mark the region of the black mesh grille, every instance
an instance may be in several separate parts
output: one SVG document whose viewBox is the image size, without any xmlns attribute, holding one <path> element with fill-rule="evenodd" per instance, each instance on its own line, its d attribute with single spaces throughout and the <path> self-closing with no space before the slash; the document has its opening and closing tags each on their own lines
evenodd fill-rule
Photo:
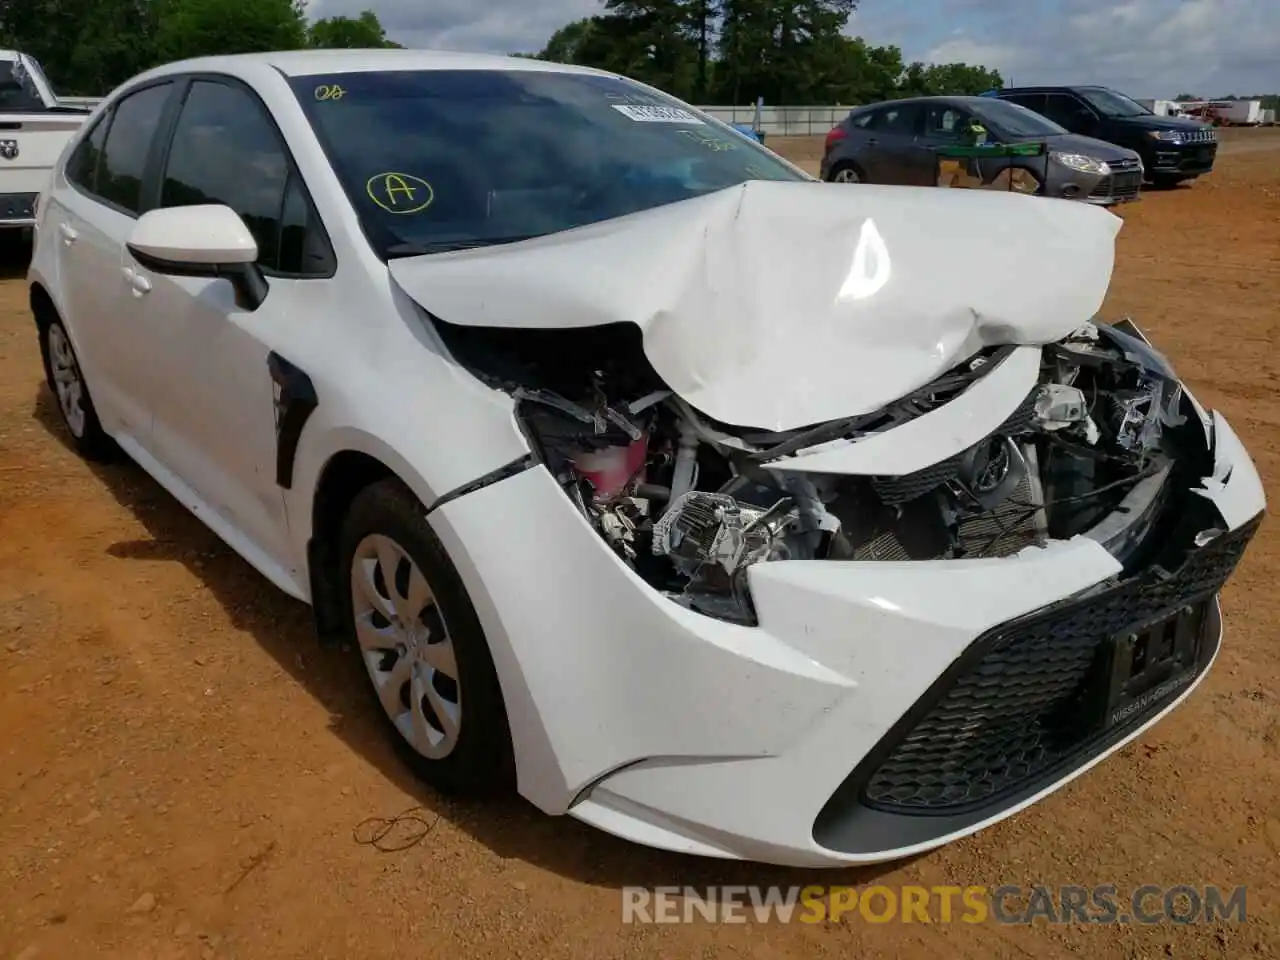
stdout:
<svg viewBox="0 0 1280 960">
<path fill-rule="evenodd" d="M 1143 173 L 1139 169 L 1129 172 L 1117 172 L 1100 180 L 1091 192 L 1090 197 L 1094 199 L 1106 199 L 1119 200 L 1130 199 L 1139 195 Z"/>
<path fill-rule="evenodd" d="M 1220 536 L 1192 554 L 1174 575 L 1153 567 L 1143 575 L 1081 599 L 1064 602 L 990 630 L 972 646 L 938 700 L 896 742 L 864 782 L 861 802 L 873 808 L 904 814 L 948 814 L 992 802 L 1076 756 L 1102 731 L 1105 709 L 1098 709 L 1098 686 L 1107 684 L 1111 639 L 1184 607 L 1211 600 L 1234 570 L 1261 518 L 1237 531 Z M 1157 699 L 1126 718 L 1125 725 L 1136 725 L 1164 704 Z"/>
<path fill-rule="evenodd" d="M 965 455 L 961 453 L 913 473 L 899 476 L 875 476 L 870 479 L 877 496 L 886 504 L 895 505 L 910 501 L 957 477 Z M 991 435 L 1017 437 L 1030 431 L 1034 422 L 1035 401 L 1040 392 L 1038 387 L 1028 393 L 1021 403 Z"/>
<path fill-rule="evenodd" d="M 957 455 L 913 473 L 900 476 L 873 477 L 871 481 L 874 490 L 884 503 L 892 505 L 908 502 L 957 477 L 963 456 Z"/>
</svg>

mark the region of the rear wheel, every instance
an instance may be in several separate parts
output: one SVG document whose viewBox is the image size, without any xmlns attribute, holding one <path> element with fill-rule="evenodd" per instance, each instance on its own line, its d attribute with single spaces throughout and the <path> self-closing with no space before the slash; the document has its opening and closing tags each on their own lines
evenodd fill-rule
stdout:
<svg viewBox="0 0 1280 960">
<path fill-rule="evenodd" d="M 88 460 L 101 461 L 109 460 L 115 452 L 114 443 L 102 428 L 69 337 L 60 320 L 53 320 L 43 325 L 41 344 L 47 383 L 53 392 L 63 422 L 77 452 Z"/>
<path fill-rule="evenodd" d="M 354 499 L 341 532 L 341 550 L 346 624 L 382 712 L 392 730 L 397 748 L 422 779 L 444 792 L 466 795 L 480 795 L 509 790 L 514 784 L 514 762 L 507 718 L 497 676 L 480 623 L 455 568 L 427 523 L 421 503 L 397 480 L 383 480 L 365 489 Z"/>
<path fill-rule="evenodd" d="M 836 165 L 829 173 L 828 178 L 830 182 L 838 183 L 855 184 L 864 182 L 864 178 L 858 168 L 852 164 L 846 163 Z"/>
</svg>

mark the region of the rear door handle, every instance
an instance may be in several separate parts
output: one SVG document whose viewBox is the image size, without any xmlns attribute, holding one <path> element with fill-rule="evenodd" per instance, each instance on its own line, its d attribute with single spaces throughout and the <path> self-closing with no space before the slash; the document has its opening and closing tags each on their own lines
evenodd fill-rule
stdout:
<svg viewBox="0 0 1280 960">
<path fill-rule="evenodd" d="M 135 297 L 140 297 L 150 291 L 152 287 L 150 280 L 131 267 L 126 266 L 122 268 L 122 275 L 132 288 Z"/>
<path fill-rule="evenodd" d="M 60 235 L 62 236 L 64 244 L 68 246 L 76 240 L 79 235 L 77 231 L 65 222 L 60 222 L 58 227 Z"/>
</svg>

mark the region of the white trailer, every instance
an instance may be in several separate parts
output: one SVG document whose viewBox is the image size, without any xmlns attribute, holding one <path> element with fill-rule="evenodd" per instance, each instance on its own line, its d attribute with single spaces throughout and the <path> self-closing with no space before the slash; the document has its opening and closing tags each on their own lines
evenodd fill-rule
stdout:
<svg viewBox="0 0 1280 960">
<path fill-rule="evenodd" d="M 1229 100 L 1227 101 L 1214 101 L 1212 104 L 1215 116 L 1223 123 L 1229 125 L 1258 125 L 1261 121 L 1261 100 Z"/>
<path fill-rule="evenodd" d="M 1144 99 L 1137 101 L 1144 106 L 1154 114 L 1161 116 L 1180 116 L 1182 112 L 1181 106 L 1177 101 L 1157 99 Z"/>
</svg>

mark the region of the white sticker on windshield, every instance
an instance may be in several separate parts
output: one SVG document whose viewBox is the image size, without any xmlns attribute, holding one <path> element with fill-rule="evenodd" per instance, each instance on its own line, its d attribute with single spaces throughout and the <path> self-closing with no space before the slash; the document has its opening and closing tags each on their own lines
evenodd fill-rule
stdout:
<svg viewBox="0 0 1280 960">
<path fill-rule="evenodd" d="M 702 125 L 703 121 L 688 111 L 673 107 L 646 105 L 612 104 L 613 108 L 634 121 L 647 122 L 696 124 Z"/>
</svg>

